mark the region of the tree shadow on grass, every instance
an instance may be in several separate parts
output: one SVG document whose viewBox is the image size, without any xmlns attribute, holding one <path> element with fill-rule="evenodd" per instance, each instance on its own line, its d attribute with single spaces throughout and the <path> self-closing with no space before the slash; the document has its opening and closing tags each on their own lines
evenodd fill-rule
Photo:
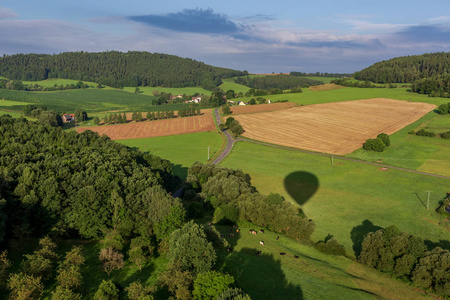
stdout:
<svg viewBox="0 0 450 300">
<path fill-rule="evenodd" d="M 426 240 L 424 241 L 426 245 L 428 250 L 430 251 L 435 248 L 438 247 L 439 247 L 443 249 L 450 250 L 450 241 L 446 240 L 441 240 L 438 242 L 433 242 L 429 240 Z"/>
<path fill-rule="evenodd" d="M 304 204 L 315 194 L 319 187 L 319 183 L 318 179 L 314 174 L 304 171 L 297 171 L 288 175 L 284 180 L 284 184 L 285 188 L 293 199 L 300 205 Z"/>
<path fill-rule="evenodd" d="M 374 232 L 378 230 L 383 229 L 382 227 L 375 225 L 370 221 L 366 219 L 362 222 L 363 223 L 352 228 L 350 235 L 353 243 L 353 250 L 356 257 L 357 259 L 360 254 L 362 249 L 362 244 L 364 239 L 370 232 Z"/>
<path fill-rule="evenodd" d="M 186 167 L 184 167 L 180 164 L 173 164 L 173 169 L 174 175 L 178 176 L 181 180 L 185 180 L 187 176 L 188 170 L 188 168 Z"/>
<path fill-rule="evenodd" d="M 256 249 L 244 248 L 241 251 L 229 254 L 225 259 L 224 270 L 233 276 L 238 284 L 250 295 L 252 299 L 303 299 L 303 293 L 301 287 L 287 282 L 286 278 L 282 270 L 280 261 L 275 259 L 273 255 L 261 253 L 258 257 Z"/>
</svg>

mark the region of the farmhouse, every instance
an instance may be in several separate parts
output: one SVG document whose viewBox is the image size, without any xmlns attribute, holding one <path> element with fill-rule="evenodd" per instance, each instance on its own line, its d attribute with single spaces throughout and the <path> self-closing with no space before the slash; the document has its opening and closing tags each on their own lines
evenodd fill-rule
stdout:
<svg viewBox="0 0 450 300">
<path fill-rule="evenodd" d="M 243 106 L 246 105 L 248 105 L 242 101 L 239 101 L 238 104 L 239 105 Z"/>
<path fill-rule="evenodd" d="M 201 99 L 201 96 L 195 96 L 197 97 L 192 97 L 191 101 L 188 102 L 200 103 Z"/>
<path fill-rule="evenodd" d="M 74 114 L 64 114 L 62 117 L 63 122 L 73 122 L 75 121 L 75 117 Z"/>
</svg>

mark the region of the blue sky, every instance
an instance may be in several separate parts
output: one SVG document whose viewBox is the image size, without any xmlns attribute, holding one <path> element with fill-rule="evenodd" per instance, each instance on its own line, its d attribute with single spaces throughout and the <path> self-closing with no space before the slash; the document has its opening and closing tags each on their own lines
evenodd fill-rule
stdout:
<svg viewBox="0 0 450 300">
<path fill-rule="evenodd" d="M 327 0 L 303 1 L 247 1 L 243 0 L 213 1 L 156 1 L 146 0 L 128 1 L 80 0 L 76 1 L 50 0 L 37 1 L 23 0 L 6 1 L 0 0 L 0 54 L 31 53 L 57 53 L 69 51 L 82 51 L 97 52 L 110 50 L 127 51 L 133 50 L 166 53 L 195 59 L 213 65 L 259 73 L 300 71 L 305 72 L 333 72 L 352 73 L 381 60 L 399 56 L 413 55 L 434 52 L 450 52 L 450 0 L 369 1 Z"/>
</svg>

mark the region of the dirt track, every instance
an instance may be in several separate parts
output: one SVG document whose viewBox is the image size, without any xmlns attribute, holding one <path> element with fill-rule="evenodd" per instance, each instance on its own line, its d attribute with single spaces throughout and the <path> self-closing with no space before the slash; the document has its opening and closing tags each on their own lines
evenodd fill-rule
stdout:
<svg viewBox="0 0 450 300">
<path fill-rule="evenodd" d="M 104 125 L 100 126 L 79 128 L 77 131 L 82 132 L 86 130 L 91 130 L 97 132 L 101 135 L 105 134 L 113 140 L 126 139 L 132 139 L 152 137 L 172 135 L 208 131 L 216 129 L 215 122 L 214 124 L 213 116 L 209 114 L 210 115 L 204 115 L 189 117 L 161 120 L 138 122 L 133 122 L 125 124 L 115 125 Z"/>
<path fill-rule="evenodd" d="M 373 138 L 381 132 L 391 134 L 420 118 L 436 107 L 430 104 L 410 102 L 381 98 L 320 104 L 298 107 L 271 112 L 242 115 L 234 116 L 244 128 L 245 132 L 242 136 L 274 144 L 326 153 L 344 155 L 352 152 L 361 147 L 368 138 Z"/>
</svg>

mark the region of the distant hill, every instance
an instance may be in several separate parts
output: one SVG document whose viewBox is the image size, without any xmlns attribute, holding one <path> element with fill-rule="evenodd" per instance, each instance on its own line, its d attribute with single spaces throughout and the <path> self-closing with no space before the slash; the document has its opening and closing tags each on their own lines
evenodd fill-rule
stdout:
<svg viewBox="0 0 450 300">
<path fill-rule="evenodd" d="M 220 79 L 244 75 L 248 73 L 229 69 L 216 67 L 191 59 L 165 54 L 132 51 L 126 53 L 115 51 L 94 53 L 84 52 L 70 52 L 53 55 L 43 54 L 19 54 L 0 57 L 0 75 L 11 80 L 37 81 L 52 78 L 58 78 L 91 81 L 114 87 L 129 86 L 152 86 L 175 87 L 201 86 L 206 89 L 211 90 L 222 83 Z"/>
<path fill-rule="evenodd" d="M 439 53 L 432 53 L 414 56 L 399 57 L 376 63 L 369 67 L 353 74 L 354 79 L 371 81 L 377 83 L 411 83 L 417 80 L 427 78 L 449 74 L 450 72 L 450 52 L 443 52 Z"/>
</svg>

